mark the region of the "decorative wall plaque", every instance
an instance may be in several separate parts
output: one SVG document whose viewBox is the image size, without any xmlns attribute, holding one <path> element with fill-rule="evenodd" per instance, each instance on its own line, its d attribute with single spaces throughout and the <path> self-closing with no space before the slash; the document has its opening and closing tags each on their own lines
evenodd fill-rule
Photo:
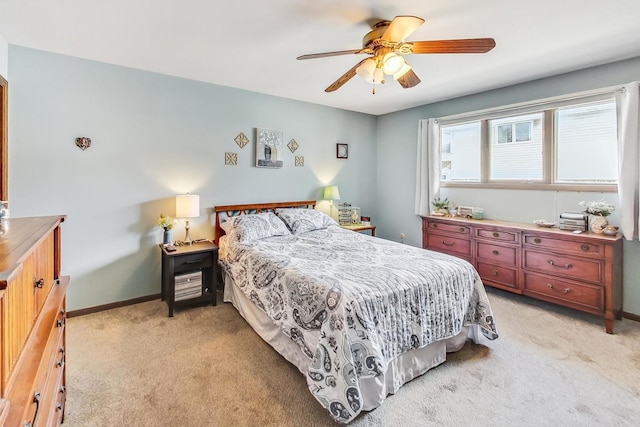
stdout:
<svg viewBox="0 0 640 427">
<path fill-rule="evenodd" d="M 291 152 L 292 153 L 294 153 L 299 147 L 298 143 L 294 140 L 296 139 L 291 139 L 291 140 L 287 145 Z"/>
<path fill-rule="evenodd" d="M 86 149 L 91 147 L 91 139 L 87 137 L 79 137 L 75 139 L 75 143 L 78 147 L 84 151 Z"/>
<path fill-rule="evenodd" d="M 237 153 L 230 152 L 226 152 L 225 155 L 225 165 L 233 165 L 233 166 L 237 165 Z"/>
<path fill-rule="evenodd" d="M 243 132 L 240 132 L 235 138 L 234 140 L 241 149 L 245 147 L 249 142 L 249 140 L 245 135 Z"/>
<path fill-rule="evenodd" d="M 304 167 L 304 156 L 295 156 L 295 167 Z"/>
</svg>

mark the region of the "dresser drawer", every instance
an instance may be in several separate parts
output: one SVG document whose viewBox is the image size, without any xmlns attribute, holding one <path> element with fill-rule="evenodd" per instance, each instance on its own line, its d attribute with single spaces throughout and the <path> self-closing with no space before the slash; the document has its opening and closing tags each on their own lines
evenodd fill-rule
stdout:
<svg viewBox="0 0 640 427">
<path fill-rule="evenodd" d="M 429 221 L 427 225 L 429 232 L 437 231 L 449 234 L 456 234 L 471 235 L 471 227 L 464 225 L 459 225 L 451 223 L 445 223 L 441 222 Z"/>
<path fill-rule="evenodd" d="M 30 399 L 22 418 L 23 423 L 32 422 L 32 426 L 50 426 L 55 425 L 56 413 L 56 407 L 55 400 L 61 383 L 64 381 L 64 376 L 66 352 L 65 345 L 65 330 L 66 316 L 63 301 L 50 318 L 52 323 L 39 325 L 38 329 L 47 329 L 49 333 L 37 369 L 34 382 L 30 388 Z M 33 331 L 37 335 L 39 331 Z"/>
<path fill-rule="evenodd" d="M 577 283 L 553 277 L 529 273 L 525 273 L 524 278 L 524 293 L 531 296 L 540 297 L 548 301 L 557 303 L 586 311 L 601 313 L 604 309 L 604 288 L 600 286 L 581 283 Z"/>
<path fill-rule="evenodd" d="M 475 227 L 475 236 L 479 238 L 487 239 L 505 242 L 514 243 L 519 243 L 520 232 L 516 231 L 495 229 L 496 228 L 489 228 Z"/>
<path fill-rule="evenodd" d="M 60 424 L 64 408 L 66 397 L 66 391 L 64 383 L 66 364 L 66 357 L 63 337 L 64 329 L 63 325 L 56 347 L 55 345 L 56 350 L 46 362 L 43 359 L 43 365 L 42 369 L 47 369 L 47 380 L 41 392 L 42 400 L 39 406 L 35 426 L 51 426 Z"/>
<path fill-rule="evenodd" d="M 207 252 L 188 254 L 177 256 L 173 259 L 175 259 L 174 272 L 193 270 L 200 269 L 207 267 L 211 267 L 213 265 L 211 251 Z"/>
<path fill-rule="evenodd" d="M 451 237 L 443 235 L 429 234 L 427 237 L 427 248 L 455 255 L 471 257 L 471 241 L 466 239 Z"/>
<path fill-rule="evenodd" d="M 502 287 L 517 288 L 517 273 L 515 269 L 511 269 L 482 262 L 477 262 L 477 270 L 484 283 L 489 285 L 496 284 Z"/>
<path fill-rule="evenodd" d="M 484 242 L 476 242 L 476 256 L 478 260 L 483 260 L 515 267 L 517 266 L 517 256 L 518 252 L 516 247 L 502 246 Z"/>
<path fill-rule="evenodd" d="M 600 257 L 604 256 L 604 245 L 598 242 L 583 240 L 568 240 L 542 235 L 535 235 L 524 234 L 524 245 L 556 250 L 560 252 L 564 252 L 578 254 L 586 256 Z"/>
<path fill-rule="evenodd" d="M 603 272 L 602 269 L 603 263 L 597 260 L 558 255 L 552 252 L 545 253 L 527 250 L 525 250 L 524 261 L 524 268 L 569 278 L 573 278 L 598 283 L 602 281 Z"/>
</svg>

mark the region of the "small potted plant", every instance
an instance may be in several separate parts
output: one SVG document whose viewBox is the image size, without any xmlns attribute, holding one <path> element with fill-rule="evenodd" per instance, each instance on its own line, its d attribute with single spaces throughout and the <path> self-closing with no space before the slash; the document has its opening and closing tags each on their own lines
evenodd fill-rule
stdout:
<svg viewBox="0 0 640 427">
<path fill-rule="evenodd" d="M 171 231 L 177 220 L 169 216 L 165 216 L 165 215 L 161 213 L 159 219 L 158 217 L 157 225 L 163 228 L 164 232 L 163 239 L 163 244 L 168 244 L 172 243 L 171 233 L 170 229 Z"/>
<path fill-rule="evenodd" d="M 432 214 L 440 216 L 449 214 L 448 213 L 449 206 L 449 202 L 447 198 L 443 200 L 438 197 L 439 198 L 434 198 L 432 201 L 433 210 Z"/>
</svg>

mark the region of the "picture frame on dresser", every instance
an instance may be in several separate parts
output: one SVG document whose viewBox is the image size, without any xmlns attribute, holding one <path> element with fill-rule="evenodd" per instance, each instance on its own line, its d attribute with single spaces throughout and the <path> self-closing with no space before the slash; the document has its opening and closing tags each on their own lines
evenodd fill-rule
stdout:
<svg viewBox="0 0 640 427">
<path fill-rule="evenodd" d="M 473 215 L 473 207 L 462 206 L 458 206 L 457 211 L 457 215 L 461 217 L 472 217 Z"/>
</svg>

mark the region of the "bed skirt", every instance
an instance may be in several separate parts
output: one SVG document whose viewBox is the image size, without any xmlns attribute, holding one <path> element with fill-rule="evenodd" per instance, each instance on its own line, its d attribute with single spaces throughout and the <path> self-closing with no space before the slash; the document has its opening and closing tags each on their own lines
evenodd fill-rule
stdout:
<svg viewBox="0 0 640 427">
<path fill-rule="evenodd" d="M 457 335 L 448 339 L 435 342 L 422 348 L 414 349 L 400 355 L 391 361 L 378 377 L 358 378 L 363 401 L 363 410 L 369 411 L 379 406 L 384 400 L 388 394 L 392 394 L 398 391 L 402 385 L 444 362 L 446 358 L 446 353 L 460 350 L 468 338 L 476 339 L 474 332 L 475 328 L 463 327 L 462 331 Z M 279 327 L 261 310 L 247 298 L 245 294 L 237 287 L 229 276 L 225 274 L 224 281 L 224 302 L 231 302 L 241 315 L 260 337 L 271 346 L 287 360 L 298 368 L 302 374 L 306 377 L 311 360 L 304 354 L 298 345 L 280 331 Z"/>
</svg>

